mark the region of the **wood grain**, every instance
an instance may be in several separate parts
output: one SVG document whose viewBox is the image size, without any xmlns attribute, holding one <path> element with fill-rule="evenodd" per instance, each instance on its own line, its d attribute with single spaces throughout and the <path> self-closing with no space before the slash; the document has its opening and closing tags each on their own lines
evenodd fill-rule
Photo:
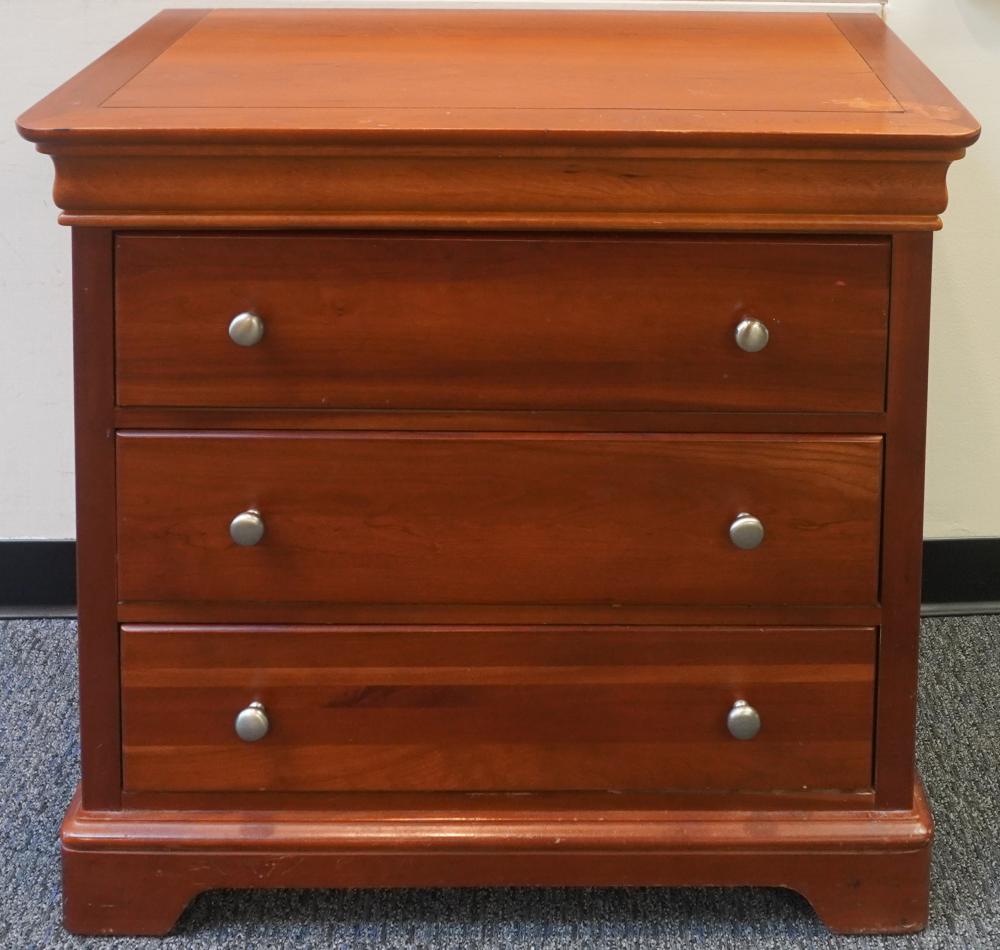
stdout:
<svg viewBox="0 0 1000 950">
<path fill-rule="evenodd" d="M 544 806 L 545 796 L 524 795 L 518 809 L 498 808 L 491 797 L 469 794 L 453 811 L 415 815 L 410 808 L 353 808 L 330 814 L 317 814 L 308 808 L 271 810 L 230 808 L 186 814 L 160 810 L 136 809 L 131 815 L 81 809 L 78 797 L 73 800 L 61 833 L 63 846 L 80 851 L 122 851 L 140 839 L 149 847 L 166 851 L 223 852 L 244 847 L 251 851 L 267 835 L 277 850 L 324 852 L 353 849 L 363 841 L 384 854 L 392 854 L 396 847 L 444 852 L 477 851 L 486 854 L 559 848 L 662 853 L 673 847 L 689 854 L 743 846 L 755 853 L 788 850 L 803 852 L 829 845 L 835 827 L 837 845 L 850 852 L 874 852 L 896 848 L 916 850 L 929 844 L 933 830 L 925 791 L 918 785 L 914 789 L 911 809 L 862 809 L 853 811 L 789 808 L 763 811 L 735 808 L 722 811 L 695 807 L 651 813 L 628 807 L 629 798 L 606 793 L 584 810 Z M 395 842 L 384 832 L 391 827 L 399 834 Z M 703 820 L 703 834 L 690 833 Z"/>
<path fill-rule="evenodd" d="M 858 626 L 879 624 L 882 614 L 880 606 L 810 605 L 703 605 L 545 604 L 374 604 L 273 601 L 173 601 L 120 602 L 117 614 L 121 622 L 204 623 L 285 623 L 398 624 L 402 623 L 465 624 L 525 624 L 542 623 L 704 625 L 739 625 L 744 624 Z"/>
<path fill-rule="evenodd" d="M 829 16 L 576 11 L 233 10 L 189 13 L 189 27 L 177 36 L 156 18 L 102 65 L 38 105 L 18 120 L 23 135 L 48 145 L 78 142 L 270 142 L 469 143 L 599 144 L 611 138 L 649 144 L 832 144 L 854 147 L 877 143 L 897 147 L 966 146 L 975 140 L 979 128 L 953 98 L 947 108 L 921 109 L 919 100 L 903 106 L 893 93 L 894 73 L 879 77 Z M 137 47 L 146 65 L 129 78 L 100 81 Z M 909 78 L 930 74 L 903 46 L 895 58 Z M 871 15 L 867 46 L 890 31 Z"/>
<path fill-rule="evenodd" d="M 875 437 L 764 437 L 343 433 L 339 434 L 121 433 L 118 438 L 120 600 L 438 604 L 869 604 L 875 602 L 880 525 L 881 440 Z M 228 537 L 229 520 L 249 507 L 262 511 L 266 538 L 256 547 L 238 548 Z M 729 525 L 740 512 L 757 514 L 768 535 L 756 550 L 739 550 L 728 540 Z"/>
<path fill-rule="evenodd" d="M 660 238 L 656 239 L 246 235 L 118 236 L 116 256 L 117 398 L 121 405 L 428 409 L 722 410 L 877 411 L 883 409 L 888 288 L 888 242 Z M 230 318 L 248 309 L 264 319 L 265 338 L 253 348 L 234 345 L 226 333 Z M 734 341 L 735 326 L 747 316 L 762 319 L 771 331 L 767 348 L 747 354 Z"/>
<path fill-rule="evenodd" d="M 127 790 L 310 790 L 511 791 L 597 789 L 756 789 L 862 788 L 870 784 L 875 639 L 873 629 L 556 629 L 226 628 L 163 629 L 128 626 L 123 629 L 124 784 Z M 252 700 L 263 702 L 272 727 L 258 743 L 245 743 L 234 734 L 233 717 Z M 765 723 L 754 740 L 738 741 L 726 732 L 725 717 L 736 699 L 747 699 Z"/>
<path fill-rule="evenodd" d="M 616 813 L 613 800 L 601 811 L 532 814 L 527 802 L 525 820 L 471 806 L 435 817 L 379 812 L 361 816 L 332 813 L 188 812 L 87 813 L 73 801 L 62 831 L 66 927 L 77 933 L 165 933 L 195 893 L 218 887 L 412 887 L 433 880 L 445 886 L 788 886 L 805 894 L 827 925 L 841 932 L 912 932 L 925 926 L 932 821 L 922 790 L 916 789 L 913 809 L 875 812 L 662 812 L 653 816 Z"/>
<path fill-rule="evenodd" d="M 644 12 L 282 10 L 165 12 L 19 119 L 19 130 L 56 161 L 55 197 L 65 223 L 104 227 L 267 228 L 637 229 L 874 232 L 936 228 L 946 203 L 945 173 L 980 133 L 977 123 L 875 16 L 861 23 L 819 15 L 718 15 Z"/>
<path fill-rule="evenodd" d="M 83 787 L 62 828 L 66 926 L 82 933 L 164 933 L 193 895 L 215 887 L 747 885 L 796 887 L 837 931 L 909 932 L 926 923 L 931 819 L 912 767 L 931 236 L 947 203 L 945 173 L 979 134 L 978 124 L 877 17 L 507 11 L 165 11 L 19 119 L 20 132 L 55 160 L 55 201 L 73 225 Z M 274 730 L 256 746 L 233 739 L 233 715 L 254 697 L 268 703 Z M 771 322 L 772 344 L 752 357 L 732 347 L 732 323 L 744 308 Z M 764 731 L 748 744 L 729 738 L 723 714 L 743 694 L 763 711 Z M 265 344 L 242 352 L 224 332 L 235 310 L 265 309 Z M 268 525 L 260 546 L 236 549 L 227 533 L 232 515 L 254 505 Z M 736 551 L 725 530 L 740 510 L 763 518 L 767 538 L 758 550 Z"/>
<path fill-rule="evenodd" d="M 117 407 L 113 416 L 116 429 L 255 430 L 369 431 L 373 430 L 441 432 L 629 432 L 802 434 L 883 434 L 887 421 L 884 412 L 822 413 L 732 411 L 712 412 L 693 410 L 657 411 L 497 410 L 416 410 L 252 409 L 187 407 Z"/>
<path fill-rule="evenodd" d="M 118 628 L 115 614 L 117 598 L 116 553 L 115 442 L 113 425 L 114 387 L 113 235 L 106 230 L 89 229 L 73 231 L 73 329 L 74 353 L 77 593 L 80 706 L 80 747 L 83 803 L 88 809 L 115 808 L 120 804 L 121 786 L 119 660 Z"/>
<path fill-rule="evenodd" d="M 583 110 L 589 113 L 641 110 L 895 113 L 904 111 L 828 17 L 820 16 L 754 17 L 745 22 L 698 12 L 666 18 L 631 12 L 572 16 L 526 10 L 514 18 L 499 12 L 412 11 L 385 13 L 357 10 L 337 12 L 213 10 L 102 104 L 104 109 L 305 109 L 434 110 L 507 110 L 521 108 L 521 85 L 535 89 L 531 110 Z M 818 81 L 821 73 L 831 77 L 828 86 Z M 372 121 L 385 121 L 376 110 Z"/>
<path fill-rule="evenodd" d="M 513 792 L 310 792 L 225 791 L 179 792 L 122 790 L 122 802 L 125 809 L 177 811 L 248 811 L 260 817 L 282 812 L 335 812 L 341 816 L 396 813 L 451 814 L 479 806 L 484 814 L 539 818 L 576 810 L 591 813 L 614 806 L 616 812 L 636 819 L 660 819 L 666 813 L 700 811 L 716 814 L 729 811 L 758 811 L 764 814 L 792 810 L 802 813 L 838 811 L 869 812 L 874 810 L 874 791 L 870 788 L 850 790 L 708 790 L 688 791 L 668 790 L 637 792 L 577 791 L 562 792 L 544 791 L 530 793 L 530 812 L 526 812 L 525 793 Z"/>
<path fill-rule="evenodd" d="M 862 58 L 869 69 L 887 88 L 891 88 L 895 99 L 904 111 L 931 117 L 958 120 L 964 111 L 941 80 L 927 68 L 906 44 L 890 29 L 886 29 L 878 17 L 848 13 L 830 14 L 830 19 Z M 965 144 L 973 144 L 974 138 Z"/>
<path fill-rule="evenodd" d="M 958 151 L 708 150 L 670 148 L 645 154 L 640 149 L 550 151 L 442 148 L 414 154 L 414 148 L 305 147 L 277 152 L 235 145 L 200 151 L 165 146 L 60 148 L 53 156 L 56 168 L 55 198 L 66 224 L 123 228 L 208 229 L 323 229 L 582 230 L 810 232 L 886 233 L 891 231 L 936 229 L 947 202 L 946 175 L 950 163 L 965 153 Z"/>
<path fill-rule="evenodd" d="M 893 245 L 890 366 L 888 380 L 888 420 L 885 455 L 885 492 L 881 589 L 884 606 L 879 648 L 880 668 L 876 744 L 877 801 L 881 807 L 909 807 L 913 787 L 920 615 L 924 472 L 931 275 L 931 242 L 927 236 L 895 235 Z"/>
</svg>

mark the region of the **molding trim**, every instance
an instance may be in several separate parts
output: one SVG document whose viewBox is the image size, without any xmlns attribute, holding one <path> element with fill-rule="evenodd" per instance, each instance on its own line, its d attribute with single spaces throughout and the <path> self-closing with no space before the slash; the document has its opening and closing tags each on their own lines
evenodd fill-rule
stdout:
<svg viewBox="0 0 1000 950">
<path fill-rule="evenodd" d="M 64 922 L 70 933 L 165 935 L 196 893 L 217 888 L 319 888 L 447 886 L 507 886 L 513 881 L 529 886 L 784 886 L 803 894 L 829 929 L 841 933 L 910 932 L 924 929 L 933 822 L 922 786 L 913 788 L 912 807 L 869 811 L 774 808 L 751 812 L 730 808 L 629 810 L 620 794 L 602 808 L 562 810 L 540 804 L 541 795 L 526 795 L 502 807 L 471 795 L 464 804 L 444 811 L 423 803 L 396 812 L 383 806 L 352 810 L 256 812 L 140 809 L 85 810 L 77 794 L 62 826 Z"/>
<path fill-rule="evenodd" d="M 276 228 L 548 229 L 757 230 L 878 232 L 936 229 L 947 202 L 945 179 L 950 163 L 965 154 L 962 148 L 873 150 L 854 148 L 838 154 L 825 149 L 651 148 L 625 155 L 592 149 L 527 151 L 510 148 L 451 150 L 446 154 L 417 154 L 412 148 L 384 146 L 377 155 L 347 148 L 236 150 L 218 146 L 210 154 L 184 153 L 180 146 L 55 147 L 45 144 L 39 150 L 52 153 L 56 171 L 54 195 L 62 223 L 75 226 L 189 229 Z M 222 176 L 228 183 L 224 194 L 204 186 Z M 682 196 L 677 193 L 678 180 L 688 183 Z"/>
<path fill-rule="evenodd" d="M 925 540 L 923 547 L 923 616 L 970 614 L 1000 613 L 1000 538 Z M 76 589 L 75 542 L 71 540 L 0 540 L 0 616 L 75 616 Z"/>
</svg>

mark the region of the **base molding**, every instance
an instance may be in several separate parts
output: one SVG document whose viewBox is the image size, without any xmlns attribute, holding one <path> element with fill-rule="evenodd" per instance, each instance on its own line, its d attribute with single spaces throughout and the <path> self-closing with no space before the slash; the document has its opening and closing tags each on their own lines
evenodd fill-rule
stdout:
<svg viewBox="0 0 1000 950">
<path fill-rule="evenodd" d="M 193 812 L 169 811 L 87 812 L 76 795 L 62 829 L 64 914 L 66 929 L 79 934 L 166 934 L 191 899 L 203 891 L 221 888 L 356 888 L 499 886 L 781 886 L 803 894 L 829 929 L 840 933 L 913 932 L 926 926 L 932 818 L 922 788 L 917 785 L 911 811 L 661 811 L 637 810 L 549 811 L 534 809 L 526 795 L 524 810 L 499 812 L 475 805 L 445 814 L 413 812 Z"/>
</svg>

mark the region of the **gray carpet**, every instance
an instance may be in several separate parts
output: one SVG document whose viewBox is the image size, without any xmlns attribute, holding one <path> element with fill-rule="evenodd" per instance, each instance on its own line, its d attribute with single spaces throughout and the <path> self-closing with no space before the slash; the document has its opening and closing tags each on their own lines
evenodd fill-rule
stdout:
<svg viewBox="0 0 1000 950">
<path fill-rule="evenodd" d="M 913 937 L 851 938 L 827 936 L 802 898 L 785 891 L 741 889 L 532 890 L 528 889 L 378 892 L 220 892 L 203 895 L 190 906 L 174 935 L 166 939 L 77 939 L 64 934 L 59 924 L 58 824 L 77 780 L 74 625 L 68 620 L 23 620 L 0 623 L 0 806 L 0 947 L 227 948 L 315 947 L 330 948 L 562 948 L 869 947 L 1000 947 L 1000 791 L 997 766 L 1000 755 L 1000 616 L 926 620 L 923 651 L 920 761 L 938 819 L 930 928 Z"/>
</svg>

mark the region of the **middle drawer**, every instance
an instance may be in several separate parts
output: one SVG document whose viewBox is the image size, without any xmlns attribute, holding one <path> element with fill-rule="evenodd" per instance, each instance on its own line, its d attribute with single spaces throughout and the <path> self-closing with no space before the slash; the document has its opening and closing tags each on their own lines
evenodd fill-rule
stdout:
<svg viewBox="0 0 1000 950">
<path fill-rule="evenodd" d="M 285 602 L 435 605 L 871 604 L 877 600 L 882 442 L 879 437 L 344 433 L 125 433 L 118 435 L 119 586 L 122 601 Z"/>
</svg>

